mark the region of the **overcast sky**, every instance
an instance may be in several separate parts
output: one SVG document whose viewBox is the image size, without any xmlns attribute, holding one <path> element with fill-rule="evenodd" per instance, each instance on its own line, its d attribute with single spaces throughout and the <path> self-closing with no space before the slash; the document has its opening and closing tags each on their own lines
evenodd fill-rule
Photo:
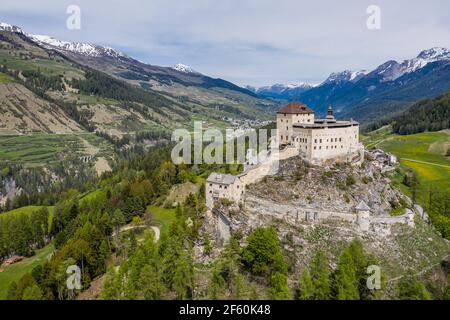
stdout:
<svg viewBox="0 0 450 320">
<path fill-rule="evenodd" d="M 450 0 L 413 1 L 399 0 L 342 0 L 338 1 L 312 0 L 214 0 L 103 0 L 0 0 L 0 21 L 20 26 L 29 33 L 50 35 L 63 40 L 91 42 L 111 46 L 147 63 L 168 66 L 180 63 L 189 65 L 196 70 L 210 76 L 223 78 L 241 85 L 249 84 L 257 86 L 276 83 L 297 83 L 301 82 L 320 83 L 332 72 L 348 69 L 371 69 L 390 59 L 399 60 L 415 57 L 421 50 L 437 46 L 450 47 Z M 81 7 L 81 30 L 69 30 L 66 26 L 66 8 L 73 3 Z M 368 5 L 379 5 L 381 12 L 381 30 L 369 30 L 366 25 Z"/>
</svg>

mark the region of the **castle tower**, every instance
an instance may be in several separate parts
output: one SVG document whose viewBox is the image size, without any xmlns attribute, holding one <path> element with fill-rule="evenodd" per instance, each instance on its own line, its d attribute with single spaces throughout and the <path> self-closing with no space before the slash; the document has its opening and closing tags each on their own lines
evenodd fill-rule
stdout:
<svg viewBox="0 0 450 320">
<path fill-rule="evenodd" d="M 331 105 L 328 106 L 328 107 L 326 119 L 327 122 L 336 122 L 334 115 L 334 113 L 333 109 Z"/>
</svg>

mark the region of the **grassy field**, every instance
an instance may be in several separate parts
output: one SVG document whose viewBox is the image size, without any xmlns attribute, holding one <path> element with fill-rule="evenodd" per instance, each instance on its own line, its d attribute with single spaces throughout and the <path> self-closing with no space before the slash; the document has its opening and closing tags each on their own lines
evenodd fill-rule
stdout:
<svg viewBox="0 0 450 320">
<path fill-rule="evenodd" d="M 6 52 L 0 52 L 0 61 L 10 69 L 25 71 L 39 71 L 46 75 L 53 76 L 59 75 L 63 75 L 69 79 L 75 78 L 79 79 L 84 77 L 84 72 L 76 68 L 65 62 L 53 60 L 43 59 L 39 58 L 31 60 L 25 60 L 19 57 L 12 56 Z"/>
<path fill-rule="evenodd" d="M 170 225 L 175 219 L 175 209 L 167 209 L 155 206 L 148 206 L 148 211 L 149 209 L 152 214 L 154 219 L 154 224 L 160 228 L 162 232 L 166 230 L 167 230 Z"/>
<path fill-rule="evenodd" d="M 450 158 L 446 155 L 450 146 L 450 131 L 432 132 L 427 132 L 409 135 L 397 135 L 390 133 L 389 127 L 384 127 L 367 135 L 362 136 L 362 140 L 368 149 L 379 148 L 394 154 L 399 158 L 400 164 L 404 167 L 412 169 L 416 172 L 421 183 L 425 189 L 429 186 L 434 186 L 446 192 L 450 192 Z"/>
<path fill-rule="evenodd" d="M 9 83 L 14 81 L 14 79 L 8 75 L 0 72 L 0 84 L 2 84 Z"/>
<path fill-rule="evenodd" d="M 6 299 L 8 289 L 10 285 L 13 281 L 18 282 L 23 275 L 29 272 L 31 272 L 33 268 L 44 263 L 44 262 L 50 258 L 55 249 L 52 244 L 51 244 L 41 249 L 36 251 L 36 253 L 33 257 L 27 258 L 19 262 L 4 268 L 0 273 L 0 300 Z"/>
</svg>

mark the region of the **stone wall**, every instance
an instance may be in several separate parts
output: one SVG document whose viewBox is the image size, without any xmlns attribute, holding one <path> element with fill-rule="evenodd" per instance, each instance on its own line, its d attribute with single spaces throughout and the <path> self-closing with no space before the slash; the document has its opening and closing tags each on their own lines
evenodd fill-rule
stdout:
<svg viewBox="0 0 450 320">
<path fill-rule="evenodd" d="M 291 205 L 286 205 L 275 203 L 271 201 L 258 198 L 248 197 L 246 200 L 246 209 L 251 212 L 271 215 L 278 218 L 283 219 L 295 224 L 305 222 L 318 222 L 338 220 L 339 221 L 344 221 L 355 224 L 361 231 L 368 231 L 371 227 L 375 230 L 382 226 L 389 227 L 397 223 L 407 224 L 412 227 L 414 226 L 414 212 L 408 209 L 404 215 L 395 217 L 387 216 L 379 217 L 373 216 L 369 211 L 353 212 L 344 212 L 330 211 L 317 208 L 299 207 L 294 207 Z"/>
</svg>

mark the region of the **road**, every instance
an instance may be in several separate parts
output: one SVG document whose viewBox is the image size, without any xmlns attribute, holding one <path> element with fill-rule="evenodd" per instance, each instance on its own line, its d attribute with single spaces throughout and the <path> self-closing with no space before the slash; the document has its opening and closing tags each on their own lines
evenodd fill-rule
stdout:
<svg viewBox="0 0 450 320">
<path fill-rule="evenodd" d="M 141 225 L 135 226 L 129 225 L 121 228 L 119 232 L 121 233 L 130 230 L 140 228 L 146 228 L 146 226 Z M 155 239 L 154 240 L 155 242 L 159 241 L 160 237 L 160 231 L 159 227 L 153 226 L 149 227 L 154 231 L 155 235 Z M 115 232 L 114 231 L 113 236 L 115 236 Z"/>
<path fill-rule="evenodd" d="M 419 163 L 431 165 L 442 167 L 450 169 L 450 166 L 446 165 L 438 164 L 430 162 L 423 161 L 407 158 L 401 158 L 399 159 L 403 160 Z"/>
</svg>

